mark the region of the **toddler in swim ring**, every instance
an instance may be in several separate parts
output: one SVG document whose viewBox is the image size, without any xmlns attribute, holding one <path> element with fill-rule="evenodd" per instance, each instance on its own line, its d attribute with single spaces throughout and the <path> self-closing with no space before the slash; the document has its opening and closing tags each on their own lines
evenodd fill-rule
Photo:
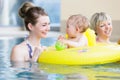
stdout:
<svg viewBox="0 0 120 80">
<path fill-rule="evenodd" d="M 88 41 L 86 35 L 85 37 L 84 32 L 88 29 L 90 24 L 89 23 L 88 19 L 84 16 L 80 14 L 75 14 L 77 15 L 72 15 L 68 18 L 66 28 L 67 38 L 68 36 L 67 40 L 64 36 L 60 35 L 58 38 L 58 41 L 62 44 L 66 45 L 66 48 L 70 48 L 82 46 L 87 46 L 88 45 Z"/>
</svg>

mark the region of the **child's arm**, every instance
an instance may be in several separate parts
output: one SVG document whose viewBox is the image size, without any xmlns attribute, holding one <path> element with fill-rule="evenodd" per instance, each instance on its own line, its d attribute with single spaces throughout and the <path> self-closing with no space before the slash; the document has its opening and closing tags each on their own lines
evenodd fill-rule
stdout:
<svg viewBox="0 0 120 80">
<path fill-rule="evenodd" d="M 66 44 L 69 48 L 74 47 L 87 46 L 88 44 L 87 38 L 83 36 L 82 36 L 79 41 L 75 41 L 66 39 L 65 38 L 61 39 L 58 40 L 64 44 Z"/>
<path fill-rule="evenodd" d="M 79 43 L 78 45 L 79 42 L 77 42 L 69 40 L 64 39 L 63 41 L 62 39 L 62 43 L 66 44 L 68 47 L 68 48 L 79 47 Z"/>
<path fill-rule="evenodd" d="M 82 41 L 84 40 L 82 40 L 78 42 L 73 41 L 64 39 L 65 40 L 60 41 L 63 43 L 67 45 L 69 49 L 70 48 L 83 46 L 87 46 L 87 40 Z"/>
</svg>

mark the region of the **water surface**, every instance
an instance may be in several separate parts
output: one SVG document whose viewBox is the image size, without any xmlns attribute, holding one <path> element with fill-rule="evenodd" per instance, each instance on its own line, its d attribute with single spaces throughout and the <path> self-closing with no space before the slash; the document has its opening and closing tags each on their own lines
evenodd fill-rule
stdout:
<svg viewBox="0 0 120 80">
<path fill-rule="evenodd" d="M 10 53 L 13 46 L 23 41 L 25 39 L 23 38 L 7 38 L 3 39 L 0 39 L 0 80 L 120 80 L 120 62 L 116 63 L 107 64 L 101 65 L 97 65 L 81 66 L 77 66 L 59 65 L 50 64 L 40 63 L 32 63 L 28 62 L 20 63 L 11 63 L 10 60 Z M 55 44 L 56 38 L 46 38 L 41 41 L 42 45 L 50 46 Z"/>
</svg>

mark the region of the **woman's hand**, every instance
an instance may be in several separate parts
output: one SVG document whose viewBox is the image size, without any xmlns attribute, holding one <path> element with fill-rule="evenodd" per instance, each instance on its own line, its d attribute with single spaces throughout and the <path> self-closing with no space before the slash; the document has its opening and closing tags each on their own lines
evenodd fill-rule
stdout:
<svg viewBox="0 0 120 80">
<path fill-rule="evenodd" d="M 35 47 L 33 54 L 33 56 L 31 60 L 32 62 L 36 62 L 38 58 L 43 51 L 47 49 L 47 47 L 43 46 L 41 47 Z"/>
</svg>

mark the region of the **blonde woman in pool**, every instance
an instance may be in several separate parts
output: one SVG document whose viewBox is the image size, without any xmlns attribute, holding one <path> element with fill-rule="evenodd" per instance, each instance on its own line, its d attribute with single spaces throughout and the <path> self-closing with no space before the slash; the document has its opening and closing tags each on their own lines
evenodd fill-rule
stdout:
<svg viewBox="0 0 120 80">
<path fill-rule="evenodd" d="M 80 14 L 75 14 L 77 15 L 72 15 L 68 18 L 66 28 L 66 32 L 68 36 L 68 39 L 66 39 L 62 36 L 59 36 L 58 41 L 62 42 L 62 43 L 67 45 L 68 48 L 72 47 L 87 46 L 88 45 L 88 41 L 86 37 L 84 37 L 86 36 L 82 34 L 87 30 L 88 26 L 89 28 L 89 23 L 88 19 L 84 16 Z"/>
<path fill-rule="evenodd" d="M 93 14 L 93 16 L 92 16 L 90 21 L 91 25 L 91 27 L 95 32 L 97 36 L 96 40 L 97 42 L 110 43 L 110 38 L 112 31 L 112 22 L 111 17 L 107 14 L 103 12 L 98 13 Z"/>
<path fill-rule="evenodd" d="M 40 39 L 42 38 L 46 38 L 47 34 L 50 29 L 50 20 L 47 14 L 44 10 L 43 8 L 39 7 L 36 6 L 29 2 L 25 2 L 19 10 L 19 14 L 21 18 L 23 18 L 25 25 L 26 29 L 29 31 L 29 35 L 27 39 L 21 43 L 13 47 L 11 54 L 11 61 L 18 62 L 32 61 L 36 62 L 41 52 L 45 50 L 45 47 L 40 45 Z"/>
</svg>

